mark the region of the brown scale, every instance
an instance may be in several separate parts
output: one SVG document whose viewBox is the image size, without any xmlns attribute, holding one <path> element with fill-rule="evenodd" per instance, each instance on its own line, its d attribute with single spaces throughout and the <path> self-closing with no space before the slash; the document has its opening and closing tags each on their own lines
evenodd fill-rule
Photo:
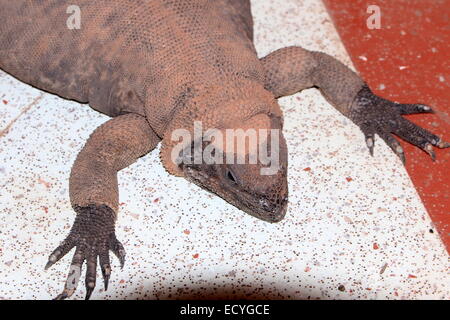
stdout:
<svg viewBox="0 0 450 320">
<path fill-rule="evenodd" d="M 193 121 L 202 121 L 204 128 L 215 128 L 222 131 L 229 128 L 282 129 L 282 113 L 276 99 L 312 87 L 318 87 L 331 104 L 360 127 L 365 135 L 369 151 L 373 153 L 374 135 L 378 134 L 401 159 L 405 159 L 403 151 L 392 133 L 421 148 L 434 158 L 433 146 L 442 148 L 450 146 L 438 137 L 403 118 L 403 114 L 432 112 L 430 107 L 419 104 L 397 104 L 375 96 L 356 73 L 326 54 L 293 47 L 280 49 L 259 60 L 253 42 L 253 22 L 248 0 L 73 0 L 69 1 L 53 0 L 0 0 L 0 68 L 26 83 L 68 99 L 85 103 L 112 118 L 93 133 L 74 163 L 70 178 L 70 199 L 77 216 L 69 237 L 49 256 L 48 268 L 76 246 L 75 253 L 61 299 L 72 296 L 80 277 L 83 261 L 87 262 L 86 285 L 88 299 L 94 290 L 98 258 L 106 287 L 111 273 L 109 251 L 115 252 L 123 265 L 125 252 L 113 231 L 118 208 L 117 172 L 152 150 L 162 141 L 161 159 L 168 172 L 189 179 L 248 213 L 266 221 L 277 222 L 283 218 L 287 209 L 287 149 L 284 137 L 280 136 L 280 169 L 272 176 L 260 175 L 263 164 L 204 165 L 176 165 L 170 157 L 175 144 L 171 139 L 172 130 L 184 128 L 192 132 Z M 66 11 L 69 5 L 77 5 L 81 10 L 81 29 L 70 30 L 65 23 L 69 17 Z"/>
</svg>

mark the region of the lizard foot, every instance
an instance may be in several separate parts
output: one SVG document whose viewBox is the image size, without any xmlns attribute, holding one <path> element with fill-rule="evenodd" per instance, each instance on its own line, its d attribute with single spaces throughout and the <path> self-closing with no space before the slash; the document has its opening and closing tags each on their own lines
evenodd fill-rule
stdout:
<svg viewBox="0 0 450 320">
<path fill-rule="evenodd" d="M 76 247 L 63 292 L 56 297 L 55 300 L 62 300 L 71 296 L 76 290 L 81 274 L 82 263 L 85 261 L 87 266 L 85 279 L 86 291 L 86 300 L 88 300 L 94 290 L 96 284 L 97 260 L 99 260 L 104 281 L 105 290 L 107 290 L 111 271 L 109 252 L 110 249 L 118 258 L 122 268 L 125 261 L 125 251 L 122 245 L 117 239 L 115 235 L 115 214 L 112 209 L 104 205 L 100 206 L 91 205 L 86 207 L 79 207 L 75 208 L 77 215 L 72 228 L 68 236 L 51 254 L 45 268 L 46 270 L 58 261 L 64 256 L 74 247 Z"/>
<path fill-rule="evenodd" d="M 449 143 L 443 141 L 437 136 L 402 117 L 404 115 L 422 113 L 434 113 L 430 107 L 422 104 L 401 104 L 390 101 L 377 96 L 365 85 L 357 95 L 351 109 L 349 118 L 355 122 L 360 127 L 363 132 L 371 155 L 373 155 L 374 145 L 374 135 L 378 134 L 402 161 L 405 164 L 406 158 L 403 149 L 398 141 L 391 135 L 394 134 L 406 141 L 418 147 L 430 155 L 433 160 L 437 159 L 432 147 L 445 148 L 450 147 Z"/>
</svg>

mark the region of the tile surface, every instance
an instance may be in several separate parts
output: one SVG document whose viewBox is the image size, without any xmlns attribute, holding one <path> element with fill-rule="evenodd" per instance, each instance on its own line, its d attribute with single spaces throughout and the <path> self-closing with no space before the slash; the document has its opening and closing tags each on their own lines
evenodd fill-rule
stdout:
<svg viewBox="0 0 450 320">
<path fill-rule="evenodd" d="M 182 179 L 169 176 L 158 161 L 158 149 L 119 173 L 121 207 L 116 234 L 127 250 L 127 262 L 122 272 L 114 258 L 110 289 L 105 293 L 99 284 L 92 299 L 221 298 L 353 299 L 450 298 L 450 284 L 448 256 L 436 232 L 431 234 L 432 224 L 405 170 L 395 156 L 380 141 L 374 158 L 369 156 L 360 130 L 330 106 L 315 89 L 280 100 L 286 119 L 285 135 L 288 141 L 290 202 L 287 217 L 279 224 L 269 224 L 255 219 Z M 68 199 L 68 179 L 71 165 L 89 134 L 108 118 L 82 105 L 39 92 L 0 72 L 0 96 L 12 102 L 0 114 L 3 129 L 13 122 L 0 138 L 0 297 L 7 299 L 50 299 L 62 289 L 71 258 L 71 253 L 48 271 L 43 270 L 48 255 L 67 234 L 74 217 Z M 257 50 L 261 56 L 283 46 L 298 45 L 332 54 L 348 65 L 350 61 L 321 2 L 317 0 L 279 0 L 275 1 L 253 1 Z M 84 281 L 80 281 L 75 299 L 84 298 Z"/>
</svg>

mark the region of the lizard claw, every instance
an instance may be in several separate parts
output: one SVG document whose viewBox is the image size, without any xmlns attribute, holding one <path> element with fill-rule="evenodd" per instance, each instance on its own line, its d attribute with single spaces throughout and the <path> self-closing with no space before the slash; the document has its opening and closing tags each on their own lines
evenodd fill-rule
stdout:
<svg viewBox="0 0 450 320">
<path fill-rule="evenodd" d="M 369 150 L 370 155 L 373 156 L 374 154 L 374 135 L 373 133 L 369 133 L 365 135 L 366 143 L 367 146 Z"/>
<path fill-rule="evenodd" d="M 110 277 L 111 272 L 111 268 L 109 264 L 109 263 L 102 266 L 102 272 L 104 283 L 104 287 L 106 292 L 107 291 Z"/>
<path fill-rule="evenodd" d="M 450 143 L 446 142 L 440 140 L 437 144 L 436 146 L 439 148 L 444 149 L 444 148 L 448 148 L 450 147 Z"/>
<path fill-rule="evenodd" d="M 86 293 L 85 300 L 89 300 L 94 290 L 94 287 L 88 287 L 87 285 L 86 289 Z"/>
<path fill-rule="evenodd" d="M 110 246 L 111 250 L 116 256 L 119 260 L 121 267 L 121 269 L 123 269 L 125 262 L 125 258 L 126 254 L 123 245 L 116 239 L 115 235 L 111 240 L 111 244 Z"/>
<path fill-rule="evenodd" d="M 61 245 L 56 248 L 49 257 L 48 261 L 46 264 L 44 269 L 47 270 L 53 265 L 57 262 L 69 252 L 75 245 L 74 239 L 71 233 L 69 235 L 61 244 Z"/>
<path fill-rule="evenodd" d="M 104 279 L 104 286 L 106 292 L 108 289 L 109 280 L 109 276 L 105 276 Z"/>
<path fill-rule="evenodd" d="M 58 296 L 53 299 L 54 300 L 66 300 L 64 299 L 68 298 L 68 294 L 65 292 L 62 293 L 58 295 Z"/>
<path fill-rule="evenodd" d="M 402 161 L 405 165 L 406 159 L 405 154 L 400 144 L 391 134 L 394 134 L 406 141 L 418 147 L 428 154 L 434 161 L 436 157 L 433 147 L 444 148 L 450 147 L 450 144 L 441 140 L 438 136 L 402 117 L 402 115 L 420 113 L 434 113 L 431 107 L 421 104 L 403 104 L 395 103 L 379 97 L 372 93 L 368 87 L 364 86 L 358 94 L 352 106 L 350 117 L 361 129 L 365 135 L 370 154 L 373 155 L 374 141 L 374 133 L 378 134 Z"/>
</svg>

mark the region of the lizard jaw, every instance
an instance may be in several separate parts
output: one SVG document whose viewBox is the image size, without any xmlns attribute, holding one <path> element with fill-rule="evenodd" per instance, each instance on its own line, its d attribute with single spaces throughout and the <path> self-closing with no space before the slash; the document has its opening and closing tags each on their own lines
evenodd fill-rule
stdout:
<svg viewBox="0 0 450 320">
<path fill-rule="evenodd" d="M 267 222 L 274 223 L 280 222 L 285 216 L 287 211 L 288 199 L 287 195 L 279 201 L 275 202 L 269 200 L 266 194 L 257 194 L 247 190 L 234 188 L 235 186 L 230 185 L 218 179 L 217 171 L 214 165 L 208 165 L 207 168 L 203 165 L 198 166 L 194 165 L 181 165 L 185 178 L 204 189 L 217 195 L 234 206 L 250 215 Z"/>
</svg>

